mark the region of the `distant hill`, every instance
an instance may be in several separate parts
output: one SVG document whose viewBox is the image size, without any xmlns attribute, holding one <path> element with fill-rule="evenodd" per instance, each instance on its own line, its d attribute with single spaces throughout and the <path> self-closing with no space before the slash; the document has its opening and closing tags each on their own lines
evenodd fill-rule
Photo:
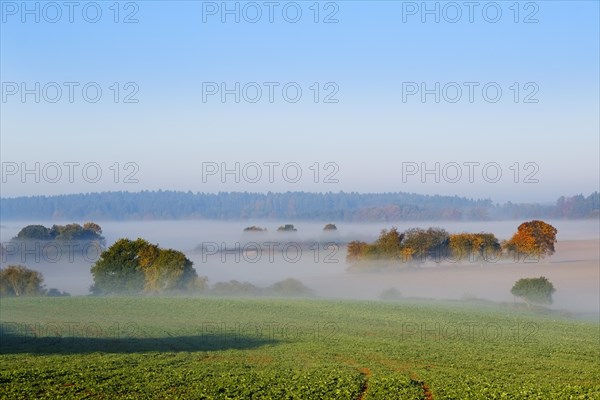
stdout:
<svg viewBox="0 0 600 400">
<path fill-rule="evenodd" d="M 246 219 L 272 219 L 330 221 L 408 221 L 431 220 L 491 220 L 534 218 L 597 218 L 599 214 L 599 193 L 595 192 L 588 196 L 579 195 L 559 198 L 554 205 L 526 204 L 493 204 L 490 199 L 476 200 L 457 196 L 423 195 L 411 193 L 359 193 L 333 192 L 321 193 L 297 192 L 273 193 L 223 192 L 215 194 L 168 191 L 144 191 L 140 192 L 110 192 L 48 196 L 35 196 L 0 199 L 1 220 L 115 220 L 218 219 L 223 220 Z"/>
</svg>

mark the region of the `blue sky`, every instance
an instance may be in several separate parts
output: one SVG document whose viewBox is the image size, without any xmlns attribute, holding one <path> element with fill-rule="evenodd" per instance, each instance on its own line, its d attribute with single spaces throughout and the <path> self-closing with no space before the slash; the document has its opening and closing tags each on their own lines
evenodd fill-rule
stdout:
<svg viewBox="0 0 600 400">
<path fill-rule="evenodd" d="M 599 2 L 593 1 L 473 2 L 472 11 L 462 2 L 341 1 L 333 2 L 272 2 L 273 22 L 269 22 L 269 6 L 264 2 L 227 2 L 228 9 L 239 9 L 239 24 L 235 14 L 223 14 L 223 2 L 167 1 L 118 2 L 118 16 L 113 2 L 75 2 L 72 18 L 63 2 L 27 2 L 28 15 L 20 2 L 1 1 L 1 153 L 3 165 L 2 196 L 73 193 L 109 190 L 274 191 L 402 191 L 456 195 L 505 201 L 552 201 L 562 194 L 589 193 L 599 188 Z M 88 102 L 81 92 L 86 83 L 92 90 L 103 90 L 96 103 Z M 239 104 L 232 93 L 221 99 L 221 85 L 233 90 L 239 82 Z M 222 166 L 233 170 L 239 162 L 239 183 L 234 174 L 221 175 Z M 439 103 L 434 92 L 421 98 L 421 88 L 435 90 L 439 81 Z M 35 170 L 39 162 L 40 173 L 21 175 L 22 167 Z M 23 85 L 41 96 L 38 104 L 34 93 L 22 96 Z M 254 182 L 255 164 L 261 166 L 262 178 Z M 68 101 L 68 82 L 73 82 L 73 102 Z M 56 86 L 62 87 L 62 96 L 54 103 Z M 435 171 L 437 164 L 440 172 L 422 175 L 422 167 Z M 303 91 L 297 102 L 292 102 L 297 87 Z M 206 173 L 214 164 L 220 168 L 213 176 Z M 60 166 L 61 179 L 55 179 L 56 164 Z M 263 97 L 253 103 L 259 86 Z M 273 102 L 268 101 L 269 86 L 273 88 Z M 83 165 L 95 166 L 83 176 Z M 100 168 L 102 178 L 89 177 Z M 127 94 L 138 103 L 124 103 Z M 437 13 L 424 15 L 423 6 Z M 294 167 L 284 176 L 283 165 Z M 302 171 L 302 178 L 294 180 L 296 170 Z M 273 180 L 266 178 L 272 164 Z M 67 165 L 74 165 L 72 180 Z M 281 92 L 287 83 L 288 98 Z M 138 22 L 125 23 L 126 16 Z M 338 22 L 325 23 L 326 16 Z M 218 88 L 216 95 L 206 91 Z"/>
</svg>

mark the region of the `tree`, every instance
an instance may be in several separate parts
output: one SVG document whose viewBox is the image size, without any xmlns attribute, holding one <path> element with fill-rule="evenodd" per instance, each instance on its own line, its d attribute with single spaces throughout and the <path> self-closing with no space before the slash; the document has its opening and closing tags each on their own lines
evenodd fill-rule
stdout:
<svg viewBox="0 0 600 400">
<path fill-rule="evenodd" d="M 91 267 L 94 283 L 91 289 L 92 293 L 97 295 L 117 293 L 138 293 L 142 291 L 144 287 L 144 273 L 140 264 L 140 257 L 142 250 L 150 245 L 146 240 L 139 238 L 134 241 L 127 239 L 120 239 L 107 249 L 101 253 L 98 261 Z"/>
<path fill-rule="evenodd" d="M 504 244 L 505 249 L 510 253 L 530 255 L 534 255 L 541 258 L 554 254 L 555 250 L 554 244 L 556 240 L 557 229 L 551 225 L 539 220 L 534 220 L 522 223 L 511 239 Z"/>
<path fill-rule="evenodd" d="M 530 303 L 543 304 L 552 304 L 552 295 L 556 290 L 551 282 L 543 276 L 538 278 L 523 278 L 517 281 L 511 289 L 511 293 L 515 296 L 524 299 L 529 306 Z"/>
<path fill-rule="evenodd" d="M 244 228 L 243 232 L 267 232 L 267 230 L 266 228 L 262 228 L 257 226 L 251 226 Z"/>
<path fill-rule="evenodd" d="M 158 293 L 169 291 L 187 289 L 194 283 L 197 276 L 195 269 L 192 267 L 193 263 L 181 252 L 171 249 L 163 249 L 159 251 L 158 256 L 151 264 L 143 269 L 145 276 L 145 280 L 144 291 Z"/>
<path fill-rule="evenodd" d="M 26 240 L 52 240 L 49 229 L 41 225 L 29 225 L 20 230 L 15 239 Z"/>
<path fill-rule="evenodd" d="M 336 231 L 337 229 L 336 225 L 332 223 L 329 223 L 324 226 L 323 231 Z"/>
<path fill-rule="evenodd" d="M 431 227 L 426 230 L 419 228 L 414 228 L 407 230 L 404 234 L 404 238 L 402 248 L 403 257 L 408 260 L 413 259 L 419 259 L 424 262 L 428 257 L 437 258 L 441 258 L 445 253 L 447 251 L 450 239 L 449 235 L 444 229 Z"/>
<path fill-rule="evenodd" d="M 346 260 L 349 262 L 355 262 L 360 260 L 364 255 L 365 250 L 368 245 L 366 242 L 360 241 L 352 241 L 348 243 Z"/>
<path fill-rule="evenodd" d="M 405 236 L 405 235 L 398 232 L 397 228 L 393 227 L 389 231 L 385 230 L 385 229 L 381 231 L 380 235 L 375 242 L 375 246 L 377 250 L 378 255 L 384 258 L 389 259 L 399 259 L 401 254 L 401 250 L 402 242 Z"/>
<path fill-rule="evenodd" d="M 92 222 L 87 222 L 82 226 L 75 223 L 64 225 L 53 225 L 50 229 L 41 225 L 28 225 L 21 230 L 13 240 L 35 240 L 48 241 L 52 240 L 59 241 L 73 241 L 77 240 L 86 241 L 96 241 L 100 246 L 104 247 L 105 239 L 101 234 L 102 230 L 100 226 Z"/>
<path fill-rule="evenodd" d="M 20 265 L 10 265 L 4 269 L 0 269 L 0 295 L 5 296 L 35 296 L 44 294 L 43 284 L 42 286 L 43 277 L 40 272 L 32 270 Z"/>
<path fill-rule="evenodd" d="M 293 224 L 286 224 L 283 226 L 278 227 L 277 231 L 282 232 L 296 232 L 297 230 L 294 226 Z"/>
<path fill-rule="evenodd" d="M 478 233 L 474 234 L 470 233 L 462 233 L 458 234 L 451 234 L 449 240 L 449 247 L 454 259 L 458 261 L 469 258 L 480 259 L 486 259 L 495 258 L 501 248 L 498 239 L 492 233 Z"/>
<path fill-rule="evenodd" d="M 197 275 L 192 262 L 181 252 L 171 249 L 161 249 L 158 245 L 152 244 L 143 239 L 139 238 L 134 241 L 127 239 L 120 239 L 107 249 L 101 253 L 100 258 L 91 269 L 94 281 L 91 291 L 95 294 L 112 294 L 117 293 L 134 294 L 143 292 L 150 293 L 161 293 L 174 290 L 195 289 L 198 285 L 203 286 L 204 282 L 197 281 Z"/>
</svg>

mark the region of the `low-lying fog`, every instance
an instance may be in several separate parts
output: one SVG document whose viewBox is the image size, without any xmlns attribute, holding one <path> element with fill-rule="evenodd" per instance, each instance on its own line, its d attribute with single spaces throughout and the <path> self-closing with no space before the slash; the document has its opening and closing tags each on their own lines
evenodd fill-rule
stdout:
<svg viewBox="0 0 600 400">
<path fill-rule="evenodd" d="M 403 297 L 418 297 L 442 299 L 457 299 L 473 297 L 497 301 L 513 301 L 510 290 L 515 281 L 523 277 L 547 277 L 557 289 L 552 307 L 580 313 L 600 313 L 600 226 L 598 220 L 562 221 L 548 221 L 558 229 L 556 253 L 547 259 L 532 263 L 516 263 L 512 260 L 481 264 L 465 262 L 459 264 L 443 261 L 395 272 L 356 273 L 347 271 L 345 243 L 354 240 L 374 241 L 381 230 L 395 226 L 401 231 L 410 228 L 436 226 L 446 229 L 449 233 L 470 232 L 492 232 L 501 240 L 510 238 L 522 221 L 480 222 L 411 222 L 358 224 L 354 223 L 336 223 L 338 231 L 330 233 L 323 232 L 324 223 L 284 221 L 174 221 L 100 222 L 108 247 L 117 239 L 124 237 L 133 239 L 141 237 L 161 246 L 184 251 L 193 262 L 198 274 L 207 276 L 210 283 L 233 280 L 244 281 L 263 287 L 288 277 L 297 278 L 322 297 L 377 299 L 382 291 L 393 287 L 399 290 Z M 71 261 L 66 253 L 56 263 L 24 253 L 20 255 L 21 263 L 44 274 L 46 288 L 55 287 L 75 295 L 87 294 L 92 281 L 90 272 L 95 256 L 89 253 L 87 262 L 75 248 L 75 259 Z M 0 238 L 3 243 L 9 240 L 23 227 L 29 224 L 52 225 L 86 221 L 33 221 L 17 222 L 2 222 Z M 276 232 L 277 228 L 285 223 L 293 223 L 297 232 Z M 267 228 L 267 232 L 244 233 L 243 228 L 254 225 Z M 242 251 L 219 251 L 234 249 L 237 245 Z"/>
</svg>

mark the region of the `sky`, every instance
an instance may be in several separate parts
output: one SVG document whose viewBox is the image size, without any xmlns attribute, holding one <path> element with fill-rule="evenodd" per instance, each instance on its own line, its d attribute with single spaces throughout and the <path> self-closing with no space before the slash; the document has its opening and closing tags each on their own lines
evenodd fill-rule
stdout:
<svg viewBox="0 0 600 400">
<path fill-rule="evenodd" d="M 149 1 L 45 2 L 0 1 L 2 13 L 0 43 L 2 197 L 124 190 L 179 190 L 197 192 L 244 191 L 303 191 L 408 192 L 490 198 L 496 202 L 554 202 L 560 195 L 588 194 L 600 188 L 599 1 L 477 2 L 338 1 L 256 2 Z"/>
</svg>

